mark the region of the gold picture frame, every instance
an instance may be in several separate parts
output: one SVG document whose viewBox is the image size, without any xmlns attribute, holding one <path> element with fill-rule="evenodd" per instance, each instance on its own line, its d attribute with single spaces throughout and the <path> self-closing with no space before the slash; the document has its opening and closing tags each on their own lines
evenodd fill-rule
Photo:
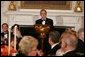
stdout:
<svg viewBox="0 0 85 57">
<path fill-rule="evenodd" d="M 20 8 L 23 9 L 49 9 L 62 10 L 71 10 L 71 1 L 21 1 L 20 4 Z"/>
</svg>

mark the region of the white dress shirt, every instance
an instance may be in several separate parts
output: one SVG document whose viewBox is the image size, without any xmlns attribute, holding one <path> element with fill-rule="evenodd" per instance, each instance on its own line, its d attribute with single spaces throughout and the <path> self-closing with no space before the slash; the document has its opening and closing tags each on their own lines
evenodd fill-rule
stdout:
<svg viewBox="0 0 85 57">
<path fill-rule="evenodd" d="M 42 23 L 44 25 L 45 25 L 46 19 L 47 18 L 43 19 L 41 20 L 43 20 Z"/>
<path fill-rule="evenodd" d="M 55 46 L 59 44 L 60 43 L 56 43 L 52 45 L 51 48 L 51 49 L 55 47 Z"/>
</svg>

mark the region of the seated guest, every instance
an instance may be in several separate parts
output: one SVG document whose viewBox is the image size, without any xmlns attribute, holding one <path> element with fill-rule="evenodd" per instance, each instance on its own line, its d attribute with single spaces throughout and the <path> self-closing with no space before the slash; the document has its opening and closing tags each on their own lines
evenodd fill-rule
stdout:
<svg viewBox="0 0 85 57">
<path fill-rule="evenodd" d="M 12 29 L 12 30 L 13 35 L 15 35 L 14 30 L 15 32 L 15 25 L 16 27 L 16 36 L 17 38 L 21 38 L 22 36 L 20 30 L 20 28 L 18 24 L 14 24 L 11 29 Z"/>
<path fill-rule="evenodd" d="M 2 26 L 2 33 L 1 33 L 4 38 L 5 33 L 6 34 L 8 34 L 8 24 L 7 23 L 3 23 Z"/>
<path fill-rule="evenodd" d="M 1 38 L 1 43 L 2 45 L 5 40 L 6 42 L 5 44 L 7 44 L 7 43 L 6 39 L 7 41 L 8 35 L 8 24 L 7 23 L 3 23 L 2 26 Z"/>
<path fill-rule="evenodd" d="M 37 39 L 31 36 L 24 36 L 21 40 L 19 44 L 19 54 L 18 52 L 17 56 L 40 56 L 41 55 L 37 49 L 38 43 Z"/>
<path fill-rule="evenodd" d="M 56 51 L 56 56 L 79 56 L 79 54 L 77 54 L 76 49 L 77 41 L 77 37 L 75 33 L 75 31 L 65 31 L 61 36 L 61 40 L 60 38 L 61 44 L 61 48 Z"/>
<path fill-rule="evenodd" d="M 77 47 L 77 51 L 81 53 L 84 53 L 84 28 L 80 28 L 78 32 L 78 42 Z"/>
<path fill-rule="evenodd" d="M 48 56 L 53 56 L 57 53 L 56 52 L 60 47 L 59 40 L 60 36 L 59 32 L 55 31 L 53 31 L 49 33 L 49 43 L 51 46 L 51 48 L 49 52 L 48 51 Z"/>
<path fill-rule="evenodd" d="M 13 38 L 15 35 L 15 25 L 16 27 L 16 36 L 17 40 L 16 38 L 17 44 L 16 43 L 17 47 L 16 46 L 17 50 L 18 50 L 20 39 L 21 41 L 22 36 L 20 30 L 20 28 L 18 24 L 14 24 L 11 29 L 12 31 L 11 37 Z"/>
</svg>

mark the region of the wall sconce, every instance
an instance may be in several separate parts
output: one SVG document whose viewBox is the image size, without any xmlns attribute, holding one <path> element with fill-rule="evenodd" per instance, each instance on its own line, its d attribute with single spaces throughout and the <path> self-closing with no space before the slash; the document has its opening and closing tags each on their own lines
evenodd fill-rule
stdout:
<svg viewBox="0 0 85 57">
<path fill-rule="evenodd" d="M 77 1 L 75 9 L 75 12 L 82 12 L 82 8 L 80 4 L 81 4 L 81 1 Z"/>
<path fill-rule="evenodd" d="M 16 4 L 15 6 L 14 1 L 11 1 L 9 5 L 8 10 L 12 10 L 15 11 L 16 9 Z"/>
</svg>

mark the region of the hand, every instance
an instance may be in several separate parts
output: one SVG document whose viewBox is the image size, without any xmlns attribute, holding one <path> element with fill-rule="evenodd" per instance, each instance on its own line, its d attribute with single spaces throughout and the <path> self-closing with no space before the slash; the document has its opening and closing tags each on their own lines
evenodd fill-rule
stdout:
<svg viewBox="0 0 85 57">
<path fill-rule="evenodd" d="M 43 56 L 44 54 L 42 50 L 37 50 L 37 52 L 39 56 Z"/>
</svg>

